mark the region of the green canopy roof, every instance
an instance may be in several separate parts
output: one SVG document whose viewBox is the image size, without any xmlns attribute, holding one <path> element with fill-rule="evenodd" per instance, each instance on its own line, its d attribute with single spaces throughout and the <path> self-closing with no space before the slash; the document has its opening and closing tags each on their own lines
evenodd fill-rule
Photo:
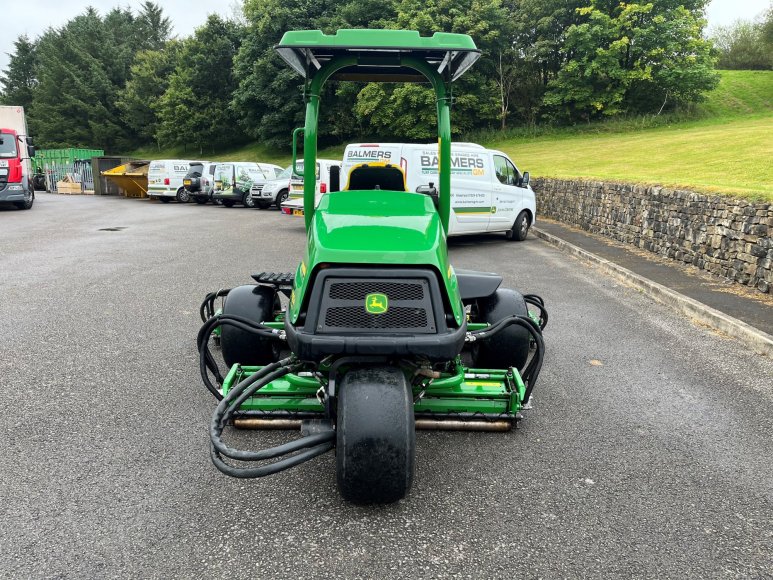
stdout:
<svg viewBox="0 0 773 580">
<path fill-rule="evenodd" d="M 356 56 L 358 64 L 339 71 L 334 78 L 348 80 L 423 81 L 425 77 L 409 67 L 402 66 L 400 58 L 408 56 L 425 62 L 440 73 L 456 80 L 479 58 L 480 53 L 471 37 L 463 34 L 437 32 L 430 37 L 422 37 L 417 31 L 355 29 L 351 30 L 340 30 L 335 34 L 327 35 L 318 30 L 292 31 L 285 33 L 280 43 L 275 47 L 280 56 L 295 70 L 305 77 L 310 78 L 326 63 L 338 56 Z"/>
</svg>

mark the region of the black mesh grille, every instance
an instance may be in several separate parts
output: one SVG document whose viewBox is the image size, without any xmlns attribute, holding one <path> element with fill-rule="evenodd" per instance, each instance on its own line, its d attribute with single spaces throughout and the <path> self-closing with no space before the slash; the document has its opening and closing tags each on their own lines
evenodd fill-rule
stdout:
<svg viewBox="0 0 773 580">
<path fill-rule="evenodd" d="M 368 294 L 375 293 L 381 293 L 386 295 L 390 301 L 405 300 L 422 300 L 424 297 L 424 291 L 423 287 L 420 283 L 412 282 L 389 282 L 369 281 L 367 282 L 336 282 L 331 284 L 329 298 L 335 300 L 364 300 Z"/>
<path fill-rule="evenodd" d="M 437 329 L 428 280 L 423 278 L 351 277 L 331 277 L 324 281 L 318 317 L 313 323 L 315 332 L 336 334 L 363 333 L 387 334 L 391 333 L 412 334 L 436 333 Z M 381 313 L 370 313 L 366 307 L 366 298 L 373 294 L 379 294 L 385 297 L 384 305 L 386 309 Z"/>
<path fill-rule="evenodd" d="M 427 326 L 427 311 L 422 308 L 398 307 L 390 307 L 386 313 L 374 315 L 367 312 L 363 306 L 345 306 L 343 307 L 333 307 L 328 309 L 325 316 L 325 326 L 336 328 L 383 329 L 423 328 Z"/>
</svg>

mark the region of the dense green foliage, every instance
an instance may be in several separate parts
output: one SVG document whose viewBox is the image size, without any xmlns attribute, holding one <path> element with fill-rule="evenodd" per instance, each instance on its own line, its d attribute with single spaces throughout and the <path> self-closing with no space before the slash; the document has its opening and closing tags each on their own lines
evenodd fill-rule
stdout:
<svg viewBox="0 0 773 580">
<path fill-rule="evenodd" d="M 700 100 L 717 82 L 710 42 L 703 39 L 705 0 L 665 0 L 626 4 L 613 0 L 339 0 L 244 0 L 242 22 L 210 17 L 190 37 L 169 41 L 169 22 L 158 5 L 146 1 L 136 15 L 128 9 L 114 8 L 102 16 L 91 8 L 56 29 L 49 29 L 34 41 L 19 37 L 8 69 L 0 75 L 1 101 L 27 106 L 33 132 L 41 146 L 94 146 L 116 151 L 153 143 L 158 147 L 181 146 L 203 153 L 251 139 L 273 146 L 288 147 L 290 130 L 303 123 L 303 80 L 283 64 L 272 49 L 287 29 L 317 28 L 329 33 L 341 28 L 412 28 L 424 34 L 445 31 L 470 34 L 483 53 L 479 63 L 454 86 L 454 129 L 456 134 L 547 124 L 570 125 L 598 118 L 667 112 Z M 426 86 L 327 83 L 319 131 L 322 146 L 354 139 L 427 140 L 435 137 L 434 96 Z"/>
<path fill-rule="evenodd" d="M 738 70 L 768 70 L 773 69 L 773 5 L 764 15 L 756 21 L 749 21 L 739 20 L 727 26 L 716 27 L 712 32 L 712 39 L 718 50 L 719 54 L 718 66 L 725 69 Z"/>
</svg>

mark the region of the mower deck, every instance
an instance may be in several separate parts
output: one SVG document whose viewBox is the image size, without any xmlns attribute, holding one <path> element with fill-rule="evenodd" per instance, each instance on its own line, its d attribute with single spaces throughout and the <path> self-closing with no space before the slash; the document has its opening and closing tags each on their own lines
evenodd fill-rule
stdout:
<svg viewBox="0 0 773 580">
<path fill-rule="evenodd" d="M 505 430 L 502 422 L 509 424 L 508 429 L 517 421 L 525 394 L 526 388 L 517 369 L 473 369 L 458 365 L 456 373 L 442 373 L 426 385 L 422 384 L 413 387 L 414 413 L 417 419 L 417 428 L 461 430 Z M 242 404 L 235 415 L 234 426 L 244 428 L 295 428 L 300 426 L 300 421 L 317 418 L 325 419 L 325 408 L 316 396 L 323 384 L 311 372 L 286 375 L 269 383 Z M 223 385 L 223 397 L 237 384 L 264 368 L 259 366 L 242 366 L 236 363 L 225 378 Z"/>
</svg>

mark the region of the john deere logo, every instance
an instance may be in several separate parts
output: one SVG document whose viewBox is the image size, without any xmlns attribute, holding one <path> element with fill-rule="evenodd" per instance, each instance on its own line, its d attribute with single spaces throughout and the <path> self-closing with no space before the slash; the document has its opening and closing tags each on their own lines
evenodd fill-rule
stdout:
<svg viewBox="0 0 773 580">
<path fill-rule="evenodd" d="M 388 297 L 384 294 L 376 293 L 366 295 L 365 309 L 369 314 L 382 314 L 387 312 L 388 308 Z"/>
</svg>

